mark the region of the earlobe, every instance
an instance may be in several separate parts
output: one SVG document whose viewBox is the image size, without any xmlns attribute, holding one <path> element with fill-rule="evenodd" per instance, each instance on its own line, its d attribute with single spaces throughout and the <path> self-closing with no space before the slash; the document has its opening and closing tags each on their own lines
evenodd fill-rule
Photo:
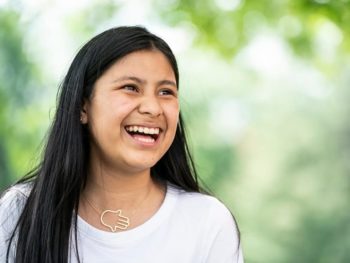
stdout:
<svg viewBox="0 0 350 263">
<path fill-rule="evenodd" d="M 87 124 L 87 118 L 82 115 L 84 114 L 81 114 L 80 121 L 82 124 Z"/>
<path fill-rule="evenodd" d="M 88 122 L 87 106 L 87 103 L 85 99 L 84 102 L 84 103 L 80 113 L 80 122 L 83 124 L 87 124 Z"/>
</svg>

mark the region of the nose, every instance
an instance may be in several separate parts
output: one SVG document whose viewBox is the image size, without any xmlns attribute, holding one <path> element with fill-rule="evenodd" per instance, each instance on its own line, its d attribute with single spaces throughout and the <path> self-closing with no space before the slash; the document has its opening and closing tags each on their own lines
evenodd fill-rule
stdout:
<svg viewBox="0 0 350 263">
<path fill-rule="evenodd" d="M 147 114 L 153 117 L 155 117 L 161 115 L 163 112 L 161 105 L 158 98 L 154 95 L 144 95 L 140 102 L 139 109 L 138 109 L 141 114 Z"/>
</svg>

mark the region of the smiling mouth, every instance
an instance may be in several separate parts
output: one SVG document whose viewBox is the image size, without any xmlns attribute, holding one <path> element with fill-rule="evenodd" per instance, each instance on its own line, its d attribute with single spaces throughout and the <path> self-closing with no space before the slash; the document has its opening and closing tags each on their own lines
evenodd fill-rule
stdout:
<svg viewBox="0 0 350 263">
<path fill-rule="evenodd" d="M 141 126 L 137 126 L 133 125 L 134 126 L 126 126 L 125 129 L 127 132 L 128 133 L 135 139 L 142 142 L 151 143 L 155 142 L 158 138 L 162 130 L 159 128 L 154 128 Z"/>
</svg>

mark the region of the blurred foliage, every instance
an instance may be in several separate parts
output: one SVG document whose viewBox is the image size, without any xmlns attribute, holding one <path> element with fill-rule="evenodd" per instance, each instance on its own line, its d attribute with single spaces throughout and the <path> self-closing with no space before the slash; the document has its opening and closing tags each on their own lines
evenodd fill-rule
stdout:
<svg viewBox="0 0 350 263">
<path fill-rule="evenodd" d="M 25 132 L 31 129 L 23 129 L 23 127 L 29 128 L 33 121 L 29 119 L 30 110 L 26 112 L 28 106 L 35 101 L 35 94 L 40 91 L 35 83 L 36 75 L 36 68 L 32 63 L 28 61 L 26 54 L 23 49 L 23 32 L 19 25 L 19 14 L 9 10 L 0 10 L 0 61 L 1 65 L 0 72 L 0 149 L 0 169 L 1 173 L 0 180 L 0 191 L 5 185 L 9 185 L 13 180 L 13 175 L 20 170 L 23 173 L 29 158 L 37 142 L 37 136 L 34 129 L 29 133 Z"/>
<path fill-rule="evenodd" d="M 154 12 L 162 23 L 182 28 L 194 36 L 194 42 L 189 50 L 179 54 L 182 108 L 187 124 L 196 162 L 203 181 L 232 209 L 239 223 L 246 262 L 325 262 L 348 262 L 350 258 L 350 214 L 348 210 L 350 195 L 350 124 L 348 118 L 350 111 L 350 62 L 350 0 L 274 0 L 268 1 L 212 0 L 195 1 L 175 0 L 150 0 Z M 0 190 L 9 184 L 26 171 L 43 134 L 42 120 L 47 118 L 47 109 L 40 109 L 41 100 L 45 100 L 45 94 L 39 72 L 45 70 L 34 63 L 25 46 L 26 30 L 31 26 L 20 21 L 20 11 L 0 10 L 0 64 L 0 87 Z M 91 5 L 65 16 L 63 22 L 76 47 L 96 32 L 111 24 L 120 15 L 121 1 L 92 1 Z M 282 64 L 274 64 L 280 50 L 264 54 L 266 50 L 260 45 L 257 53 L 250 53 L 260 36 L 273 36 L 283 49 Z"/>
<path fill-rule="evenodd" d="M 159 9 L 163 19 L 172 25 L 188 26 L 196 28 L 196 37 L 197 43 L 213 48 L 221 53 L 224 58 L 228 58 L 237 53 L 242 46 L 250 41 L 257 33 L 263 29 L 271 29 L 283 36 L 293 47 L 297 53 L 303 56 L 312 56 L 313 50 L 314 38 L 318 30 L 328 21 L 333 23 L 341 28 L 343 35 L 343 48 L 348 51 L 350 50 L 350 1 L 344 0 L 331 1 L 327 0 L 264 0 L 260 1 L 228 0 L 205 0 L 201 1 L 173 0 L 155 0 L 156 8 Z"/>
<path fill-rule="evenodd" d="M 44 102 L 50 92 L 47 87 L 43 90 L 43 77 L 41 73 L 47 71 L 40 65 L 36 64 L 35 57 L 29 53 L 30 48 L 27 49 L 25 41 L 28 34 L 27 30 L 33 25 L 35 18 L 26 22 L 21 21 L 20 5 L 19 2 L 8 6 L 9 8 L 0 9 L 0 62 L 2 66 L 0 70 L 0 121 L 2 124 L 0 127 L 0 192 L 9 185 L 17 178 L 22 176 L 37 164 L 40 158 L 43 137 L 47 126 L 48 114 L 52 109 L 42 109 Z M 81 46 L 82 39 L 86 39 L 90 37 L 93 31 L 97 29 L 97 25 L 104 24 L 117 9 L 117 5 L 110 1 L 100 1 L 99 4 L 93 4 L 78 14 L 71 15 L 65 22 L 70 31 L 72 38 Z M 60 80 L 56 80 L 56 88 Z M 87 22 L 82 25 L 81 20 Z"/>
<path fill-rule="evenodd" d="M 70 31 L 72 38 L 80 45 L 85 40 L 87 41 L 91 36 L 91 34 L 106 23 L 110 21 L 111 17 L 118 12 L 120 5 L 115 1 L 105 0 L 94 2 L 93 0 L 90 5 L 80 10 L 79 13 L 75 13 L 74 15 L 68 16 L 64 22 L 66 28 Z M 82 20 L 85 23 L 81 23 Z"/>
<path fill-rule="evenodd" d="M 188 79 L 195 77 L 198 87 L 197 99 L 187 103 L 188 120 L 191 124 L 195 151 L 200 171 L 207 183 L 225 200 L 230 202 L 241 228 L 246 262 L 348 262 L 350 258 L 350 214 L 348 210 L 350 197 L 349 136 L 349 95 L 350 7 L 350 1 L 307 1 L 303 0 L 267 1 L 155 1 L 164 21 L 173 26 L 182 26 L 194 34 L 195 46 L 206 51 L 213 50 L 232 68 L 220 74 L 213 57 L 187 59 L 185 63 L 210 64 L 203 72 L 213 72 L 214 83 L 198 80 L 199 75 L 194 72 L 187 73 Z M 294 78 L 285 74 L 275 73 L 271 80 L 253 68 L 242 67 L 234 56 L 239 55 L 258 37 L 264 33 L 276 35 L 285 41 L 294 52 L 295 58 L 302 66 L 297 70 Z M 214 103 L 216 109 L 230 109 L 219 105 L 231 96 L 231 105 L 240 100 L 249 113 L 248 127 L 238 142 L 231 136 L 216 130 L 230 129 L 229 125 L 218 126 L 216 121 L 203 121 L 211 116 L 207 107 Z M 321 81 L 319 89 L 323 95 L 312 94 L 313 87 L 318 85 L 307 80 L 316 74 Z M 224 114 L 227 123 L 236 121 L 233 109 L 230 114 Z M 207 97 L 202 97 L 202 87 L 212 88 L 206 91 Z M 240 76 L 231 77 L 239 68 L 243 68 Z M 231 78 L 231 83 L 221 83 L 224 78 Z M 236 94 L 226 90 L 228 86 L 236 90 Z"/>
</svg>

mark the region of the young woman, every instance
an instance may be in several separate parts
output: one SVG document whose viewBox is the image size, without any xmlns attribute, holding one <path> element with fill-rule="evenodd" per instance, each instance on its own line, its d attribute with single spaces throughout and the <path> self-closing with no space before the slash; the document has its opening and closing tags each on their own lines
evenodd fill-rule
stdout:
<svg viewBox="0 0 350 263">
<path fill-rule="evenodd" d="M 233 218 L 228 209 L 214 197 L 201 193 L 192 159 L 187 146 L 183 123 L 179 109 L 179 75 L 176 60 L 168 45 L 161 39 L 140 27 L 121 27 L 108 30 L 95 37 L 82 47 L 73 61 L 61 86 L 56 114 L 50 130 L 42 161 L 38 167 L 4 193 L 0 201 L 0 262 L 34 263 L 69 262 L 173 263 L 220 263 L 243 262 L 239 244 L 239 234 Z"/>
</svg>

